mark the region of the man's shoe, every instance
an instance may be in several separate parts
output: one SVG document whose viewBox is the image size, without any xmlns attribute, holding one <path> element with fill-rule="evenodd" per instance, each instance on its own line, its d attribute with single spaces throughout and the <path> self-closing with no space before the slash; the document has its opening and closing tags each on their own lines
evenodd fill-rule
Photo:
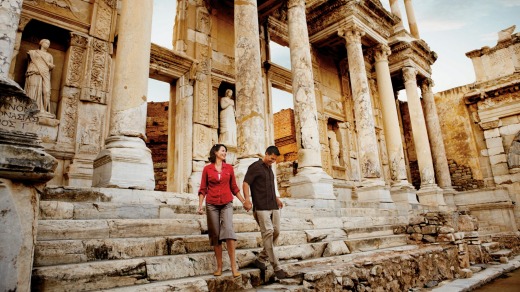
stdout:
<svg viewBox="0 0 520 292">
<path fill-rule="evenodd" d="M 254 266 L 262 270 L 266 270 L 267 269 L 267 265 L 259 260 L 260 259 L 255 259 L 255 261 L 253 263 Z"/>
<path fill-rule="evenodd" d="M 278 270 L 274 272 L 277 279 L 283 279 L 288 277 L 287 273 L 282 269 Z"/>
</svg>

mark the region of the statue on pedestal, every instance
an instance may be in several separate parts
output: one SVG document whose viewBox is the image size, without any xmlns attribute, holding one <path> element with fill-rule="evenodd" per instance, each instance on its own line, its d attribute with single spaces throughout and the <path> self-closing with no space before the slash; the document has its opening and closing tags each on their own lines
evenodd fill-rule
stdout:
<svg viewBox="0 0 520 292">
<path fill-rule="evenodd" d="M 40 115 L 53 116 L 50 112 L 51 82 L 51 71 L 54 67 L 52 55 L 47 52 L 51 42 L 47 39 L 43 39 L 39 42 L 40 46 L 40 50 L 29 50 L 28 52 L 29 64 L 26 72 L 25 91 L 28 96 L 35 101 L 40 111 Z"/>
<path fill-rule="evenodd" d="M 329 130 L 328 133 L 330 151 L 331 155 L 332 165 L 335 166 L 340 166 L 340 162 L 339 158 L 340 152 L 340 145 L 337 139 L 335 131 Z"/>
<path fill-rule="evenodd" d="M 220 105 L 222 109 L 220 113 L 220 126 L 219 143 L 226 145 L 237 146 L 237 127 L 235 117 L 235 103 L 232 98 L 233 92 L 231 89 L 226 89 L 225 96 L 220 99 Z"/>
</svg>

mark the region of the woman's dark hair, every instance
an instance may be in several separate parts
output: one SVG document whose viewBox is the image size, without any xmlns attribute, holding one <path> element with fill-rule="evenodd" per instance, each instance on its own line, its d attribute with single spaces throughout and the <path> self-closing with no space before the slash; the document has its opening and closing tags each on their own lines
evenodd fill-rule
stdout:
<svg viewBox="0 0 520 292">
<path fill-rule="evenodd" d="M 215 144 L 211 149 L 209 155 L 209 160 L 211 163 L 215 163 L 216 161 L 216 153 L 221 149 L 219 148 L 224 147 L 227 153 L 227 147 L 225 145 L 221 144 Z"/>
</svg>

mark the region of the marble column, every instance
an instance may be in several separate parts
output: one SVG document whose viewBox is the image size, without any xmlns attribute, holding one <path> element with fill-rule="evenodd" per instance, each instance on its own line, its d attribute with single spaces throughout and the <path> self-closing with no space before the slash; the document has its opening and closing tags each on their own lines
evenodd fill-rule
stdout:
<svg viewBox="0 0 520 292">
<path fill-rule="evenodd" d="M 450 205 L 454 205 L 453 198 L 454 188 L 453 190 L 443 139 L 440 124 L 433 93 L 432 88 L 434 85 L 432 78 L 425 78 L 421 84 L 421 90 L 423 99 L 426 122 L 427 129 L 432 152 L 432 155 L 437 183 L 445 192 L 444 193 L 445 201 Z"/>
<path fill-rule="evenodd" d="M 392 184 L 391 195 L 394 202 L 408 208 L 412 205 L 419 203 L 416 198 L 416 193 L 415 189 L 410 183 L 407 178 L 406 166 L 397 108 L 395 98 L 389 67 L 388 57 L 391 53 L 390 49 L 387 45 L 381 44 L 374 49 L 376 75 L 379 94 L 382 107 L 382 114 L 386 144 L 389 161 Z"/>
<path fill-rule="evenodd" d="M 417 80 L 416 77 L 417 72 L 415 68 L 411 67 L 403 67 L 403 74 L 408 102 L 414 145 L 417 154 L 418 164 L 421 181 L 421 186 L 418 194 L 420 203 L 428 205 L 445 205 L 442 195 L 442 190 L 436 185 L 435 180 L 434 169 L 427 129 L 420 98 L 418 94 Z"/>
<path fill-rule="evenodd" d="M 306 19 L 305 0 L 290 0 L 288 3 L 288 18 L 289 44 L 291 59 L 292 81 L 293 98 L 294 102 L 297 128 L 299 130 L 298 171 L 296 176 L 290 179 L 290 187 L 289 191 L 293 197 L 302 198 L 327 199 L 336 199 L 333 193 L 332 178 L 322 169 L 321 152 L 318 119 L 312 64 Z"/>
<path fill-rule="evenodd" d="M 413 7 L 412 0 L 404 0 L 405 4 L 405 8 L 407 16 L 410 32 L 412 36 L 418 39 L 420 39 L 420 37 L 415 15 Z"/>
<path fill-rule="evenodd" d="M 94 162 L 93 187 L 106 187 L 129 188 L 153 190 L 155 186 L 153 166 L 151 152 L 145 145 L 146 116 L 147 112 L 147 96 L 150 54 L 151 24 L 153 8 L 153 0 L 123 0 L 120 14 L 113 89 L 112 93 L 111 106 L 109 136 L 106 140 L 105 149 L 101 151 Z M 134 22 L 139 19 L 139 26 Z"/>
<path fill-rule="evenodd" d="M 253 0 L 235 0 L 234 13 L 235 51 L 236 82 L 235 86 L 236 94 L 237 148 L 238 165 L 235 172 L 240 186 L 248 166 L 259 158 L 263 156 L 268 145 L 265 145 L 266 138 L 265 123 L 265 96 L 262 89 L 262 78 L 261 65 L 260 42 L 258 19 L 257 1 Z"/>
<path fill-rule="evenodd" d="M 398 31 L 404 29 L 401 13 L 398 1 L 400 0 L 389 0 L 390 4 L 391 12 L 400 19 L 399 23 L 394 27 L 394 31 Z"/>
<path fill-rule="evenodd" d="M 361 39 L 364 33 L 361 29 L 355 26 L 351 26 L 339 30 L 338 34 L 346 40 L 346 44 L 350 76 L 354 106 L 354 111 L 359 148 L 359 163 L 361 167 L 361 188 L 358 190 L 359 200 L 387 202 L 391 202 L 390 193 L 384 188 L 385 184 L 384 180 L 382 176 L 381 163 L 379 156 L 378 141 L 375 130 L 375 122 L 364 58 L 362 48 Z M 362 190 L 368 191 L 362 194 Z"/>
<path fill-rule="evenodd" d="M 22 94 L 24 92 L 19 85 L 8 77 L 9 71 L 13 56 L 16 38 L 16 34 L 20 17 L 23 0 L 0 0 L 0 35 L 2 36 L 0 39 L 0 84 L 4 85 L 2 88 L 5 94 L 18 95 Z"/>
</svg>

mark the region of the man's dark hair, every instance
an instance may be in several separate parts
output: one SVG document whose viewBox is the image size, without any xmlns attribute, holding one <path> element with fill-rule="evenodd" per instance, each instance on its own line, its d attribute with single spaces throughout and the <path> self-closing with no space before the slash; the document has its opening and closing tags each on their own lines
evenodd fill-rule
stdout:
<svg viewBox="0 0 520 292">
<path fill-rule="evenodd" d="M 226 150 L 227 153 L 227 147 L 225 145 L 221 144 L 215 144 L 211 149 L 209 155 L 209 160 L 211 163 L 215 163 L 216 161 L 216 153 L 221 149 L 219 148 L 224 147 Z"/>
<path fill-rule="evenodd" d="M 267 155 L 271 155 L 274 154 L 278 156 L 280 155 L 279 149 L 275 146 L 271 146 L 267 147 L 267 148 L 265 152 Z"/>
</svg>

